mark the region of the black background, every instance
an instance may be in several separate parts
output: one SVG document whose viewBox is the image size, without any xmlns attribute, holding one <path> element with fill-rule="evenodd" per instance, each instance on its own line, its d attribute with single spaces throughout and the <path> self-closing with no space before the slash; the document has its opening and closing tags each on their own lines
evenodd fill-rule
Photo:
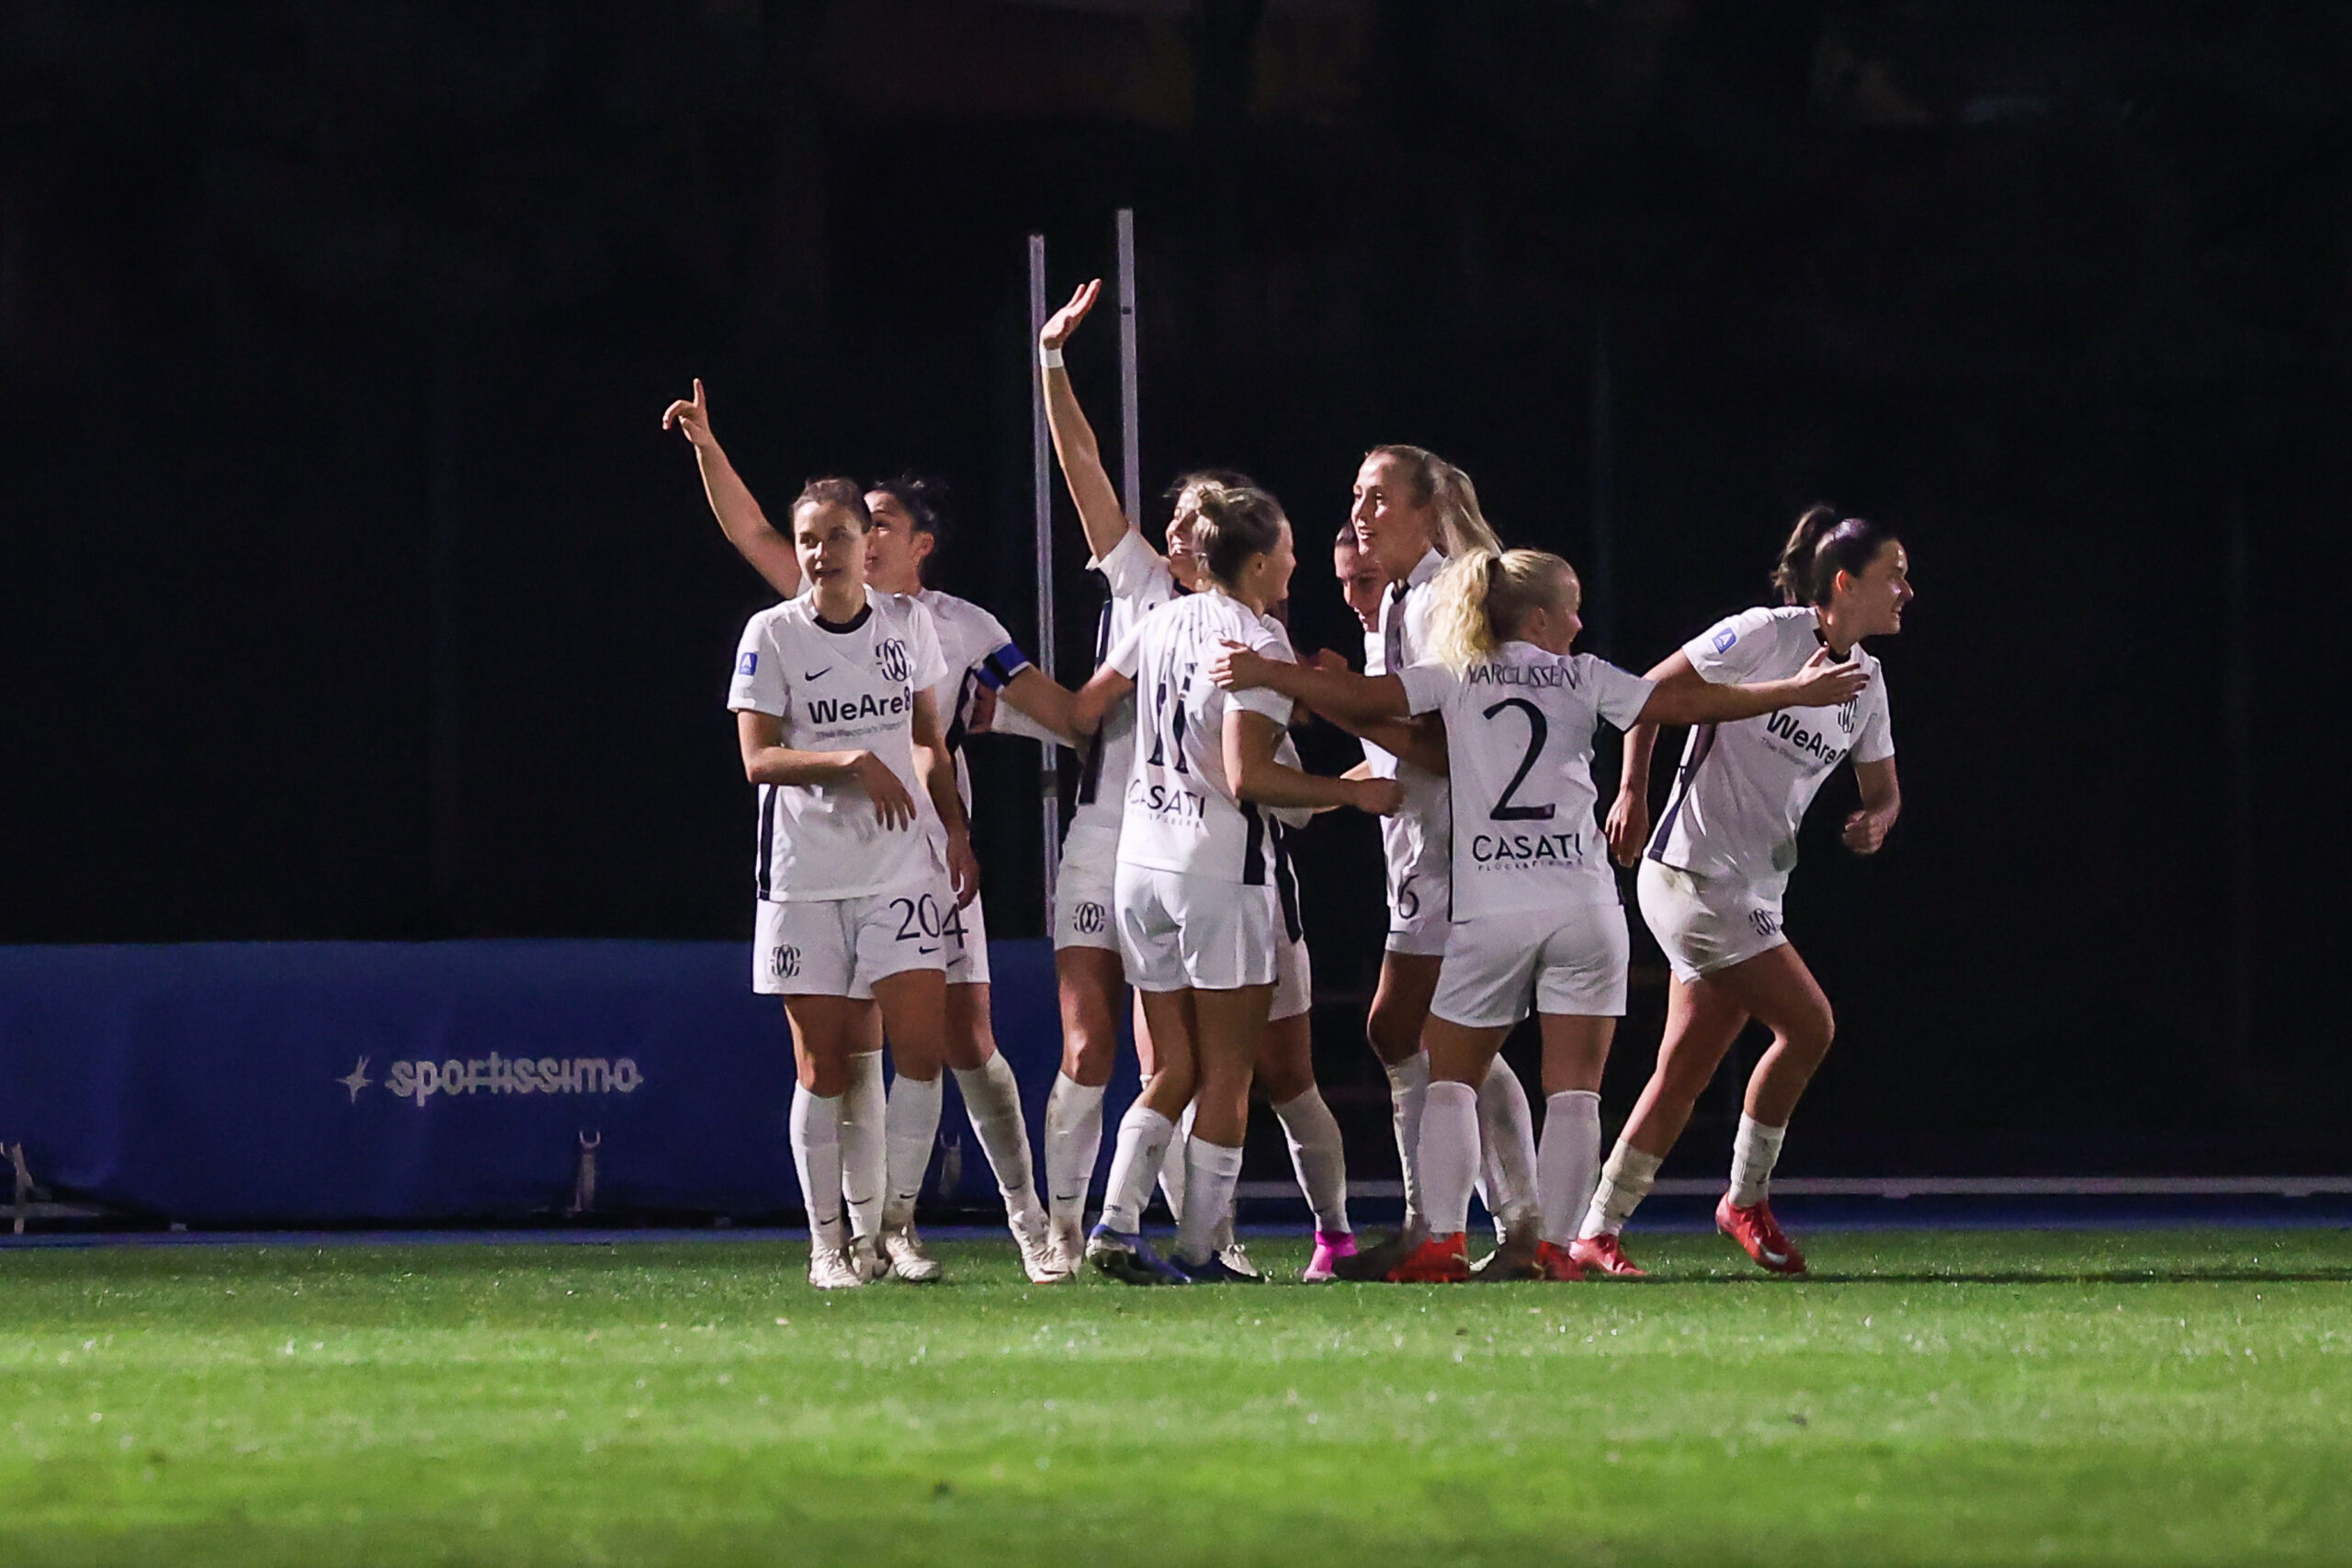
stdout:
<svg viewBox="0 0 2352 1568">
<path fill-rule="evenodd" d="M 2345 633 L 2332 553 L 2346 492 L 2348 24 L 2330 4 L 1292 3 L 351 4 L 0 6 L 0 502 L 2 940 L 28 942 L 537 935 L 744 937 L 752 818 L 722 699 L 736 633 L 768 596 L 711 525 L 685 446 L 655 420 L 697 374 L 738 468 L 773 506 L 810 472 L 937 469 L 962 498 L 942 583 L 1033 629 L 1023 235 L 1050 237 L 1054 299 L 1109 266 L 1114 208 L 1138 210 L 1146 488 L 1197 463 L 1244 468 L 1284 498 L 1304 541 L 1293 623 L 1303 646 L 1357 644 L 1321 570 L 1366 446 L 1418 441 L 1467 468 L 1506 538 L 1563 550 L 1589 573 L 1592 648 L 1639 670 L 1720 615 L 1753 603 L 1789 519 L 1819 497 L 1903 528 L 1920 599 L 1886 660 L 1907 810 L 1883 856 L 1860 863 L 1833 842 L 1852 786 L 1841 777 L 1814 811 L 1789 924 L 1840 1009 L 1841 1045 L 1806 1107 L 1791 1168 L 2264 1169 L 2341 1164 L 2352 1075 L 2331 968 L 2346 882 L 2333 650 Z M 1326 1077 L 1365 1115 L 1376 1083 L 1354 1038 L 1379 939 L 1370 825 L 1326 819 L 1306 862 Z M 979 745 L 980 833 L 998 935 L 1038 931 L 1034 747 Z M 1063 671 L 1080 670 L 1099 591 L 1059 491 Z M 1114 330 L 1103 312 L 1070 353 L 1116 472 Z M 1656 1042 L 1657 955 L 1638 936 L 1636 999 L 1609 1098 L 1619 1114 Z"/>
</svg>

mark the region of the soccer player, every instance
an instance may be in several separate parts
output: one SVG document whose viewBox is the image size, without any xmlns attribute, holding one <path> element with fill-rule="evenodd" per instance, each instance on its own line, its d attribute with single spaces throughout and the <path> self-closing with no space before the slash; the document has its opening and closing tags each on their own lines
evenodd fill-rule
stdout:
<svg viewBox="0 0 2352 1568">
<path fill-rule="evenodd" d="M 1860 648 L 1865 637 L 1898 633 L 1912 593 L 1903 543 L 1883 525 L 1815 506 L 1798 520 L 1773 573 L 1784 604 L 1748 610 L 1716 624 L 1649 672 L 1663 692 L 1720 682 L 1771 681 L 1795 672 L 1826 650 L 1868 672 L 1868 687 L 1842 702 L 1692 728 L 1665 814 L 1650 833 L 1646 791 L 1656 729 L 1647 722 L 1628 732 L 1622 784 L 1607 821 L 1611 845 L 1623 864 L 1641 857 L 1637 886 L 1643 914 L 1672 968 L 1667 1022 L 1656 1067 L 1606 1165 L 1572 1253 L 1579 1263 L 1611 1276 L 1641 1275 L 1621 1247 L 1621 1234 L 1731 1044 L 1752 1016 L 1771 1029 L 1774 1040 L 1751 1074 L 1735 1144 L 1729 1189 L 1716 1208 L 1717 1225 L 1768 1271 L 1800 1273 L 1806 1263 L 1770 1213 L 1768 1185 L 1793 1108 L 1832 1042 L 1830 1003 L 1782 929 L 1781 908 L 1802 818 L 1830 771 L 1851 758 L 1861 802 L 1844 825 L 1843 840 L 1858 855 L 1876 852 L 1901 809 L 1888 701 L 1878 660 Z"/>
<path fill-rule="evenodd" d="M 1102 1103 L 1116 1054 L 1116 1022 L 1126 981 L 1114 914 L 1125 783 L 1131 770 L 1136 722 L 1132 698 L 1112 704 L 1083 759 L 1075 809 L 1064 842 L 1053 914 L 1057 969 L 1064 1029 L 1064 1059 L 1048 1100 L 1045 1145 L 1048 1197 L 1057 1258 L 1074 1263 L 1083 1244 L 1083 1213 L 1102 1136 Z M 1102 574 L 1109 591 L 1098 622 L 1095 656 L 1098 665 L 1146 613 L 1203 585 L 1203 566 L 1191 540 L 1198 497 L 1207 486 L 1248 485 L 1238 475 L 1201 471 L 1179 479 L 1164 558 L 1124 513 L 1064 365 L 1063 347 L 1100 297 L 1097 279 L 1085 285 L 1040 329 L 1040 353 L 1049 428 L 1091 550 L 1090 566 Z M 1344 1152 L 1338 1125 L 1315 1083 L 1311 1056 L 1311 973 L 1286 859 L 1281 886 L 1287 938 L 1277 949 L 1277 985 L 1256 1077 L 1283 1126 L 1297 1177 L 1316 1221 L 1316 1247 L 1305 1278 L 1329 1279 L 1333 1259 L 1355 1250 L 1346 1206 Z M 1257 1276 L 1244 1248 L 1232 1239 L 1229 1217 L 1220 1233 L 1219 1256 L 1237 1275 Z M 1149 1021 L 1138 999 L 1134 1031 L 1145 1078 L 1156 1068 Z M 1160 1168 L 1171 1213 L 1182 1208 L 1182 1163 Z M 1287 737 L 1280 758 L 1296 765 Z"/>
<path fill-rule="evenodd" d="M 1272 1000 L 1283 916 L 1278 888 L 1283 849 L 1269 813 L 1350 806 L 1375 813 L 1395 807 L 1398 792 L 1392 781 L 1316 778 L 1280 760 L 1290 701 L 1266 693 L 1228 699 L 1201 671 L 1227 640 L 1289 660 L 1289 641 L 1266 607 L 1284 595 L 1295 563 L 1289 524 L 1270 494 L 1250 488 L 1207 484 L 1196 487 L 1192 543 L 1206 575 L 1202 591 L 1157 610 L 1130 627 L 1078 696 L 1073 722 L 1086 731 L 1131 692 L 1138 698 L 1136 743 L 1125 784 L 1114 899 L 1125 971 L 1141 993 L 1155 1045 L 1154 1071 L 1122 1127 L 1102 1220 L 1089 1241 L 1089 1255 L 1107 1275 L 1136 1284 L 1244 1279 L 1217 1257 L 1216 1234 L 1232 1208 L 1254 1066 Z M 1161 1261 L 1140 1235 L 1140 1213 L 1185 1104 L 1198 1099 L 1195 1121 L 1182 1156 L 1186 1168 L 1173 1258 Z"/>
<path fill-rule="evenodd" d="M 867 534 L 866 581 L 876 591 L 915 598 L 932 613 L 947 670 L 928 693 L 943 723 L 966 815 L 971 807 L 969 770 L 961 750 L 965 736 L 986 729 L 998 697 L 1053 733 L 1067 734 L 1070 693 L 1036 670 L 993 615 L 974 603 L 924 586 L 923 574 L 943 528 L 938 481 L 908 475 L 870 487 L 864 498 L 873 525 Z M 1033 1282 L 1058 1282 L 1071 1272 L 1049 1257 L 1046 1219 L 1033 1179 L 1027 1132 L 1013 1073 L 995 1046 L 991 1022 L 985 913 L 977 892 L 965 906 L 940 897 L 947 982 L 946 1066 L 954 1070 L 971 1122 L 1006 1202 L 1008 1223 Z M 941 1062 L 894 1040 L 897 1073 L 884 1113 L 888 1169 L 881 1246 L 896 1276 L 916 1283 L 935 1280 L 942 1273 L 913 1224 L 914 1207 L 935 1140 L 941 1097 Z M 694 399 L 673 405 L 664 422 L 680 425 L 695 446 L 712 506 L 729 541 L 780 595 L 792 599 L 806 584 L 795 550 L 768 523 L 711 434 L 704 389 L 696 379 Z M 852 1064 L 856 1116 L 882 1093 L 877 1039 Z M 924 806 L 924 828 L 943 865 L 946 851 L 944 823 Z"/>
<path fill-rule="evenodd" d="M 1442 715 L 1454 829 L 1451 850 L 1452 914 L 1439 982 L 1422 1035 L 1432 1072 L 1420 1129 L 1420 1163 L 1430 1235 L 1387 1275 L 1397 1281 L 1453 1281 L 1471 1278 L 1464 1230 L 1481 1152 L 1476 1098 L 1506 1035 L 1534 1008 L 1541 1020 L 1546 1114 L 1537 1164 L 1542 1232 L 1535 1266 L 1549 1280 L 1582 1278 L 1568 1254 L 1600 1164 L 1600 1079 L 1626 992 L 1627 925 L 1597 819 L 1591 743 L 1599 723 L 1726 722 L 1794 705 L 1836 704 L 1863 688 L 1862 671 L 1820 653 L 1793 678 L 1756 684 L 1665 689 L 1571 647 L 1581 629 L 1579 581 L 1566 559 L 1529 549 L 1498 554 L 1473 548 L 1446 567 L 1433 583 L 1429 660 L 1381 677 L 1363 678 L 1277 666 L 1245 649 L 1231 649 L 1212 667 L 1211 679 L 1240 689 L 1261 683 L 1369 720 L 1411 713 Z"/>
<path fill-rule="evenodd" d="M 1395 1131 L 1405 1192 L 1405 1223 L 1387 1241 L 1336 1266 L 1342 1279 L 1383 1280 L 1426 1234 L 1418 1157 L 1419 1131 L 1430 1066 L 1419 1042 L 1446 942 L 1451 829 L 1447 788 L 1442 771 L 1417 763 L 1368 738 L 1365 754 L 1374 775 L 1396 778 L 1404 791 L 1405 806 L 1381 822 L 1391 924 L 1367 1024 L 1367 1037 L 1390 1082 Z M 1425 656 L 1430 584 L 1449 557 L 1500 547 L 1467 475 L 1434 454 L 1410 446 L 1382 446 L 1366 454 L 1354 480 L 1351 517 L 1361 551 L 1389 581 L 1375 636 L 1366 636 L 1368 675 L 1403 670 Z M 1500 1232 L 1497 1252 L 1482 1263 L 1497 1280 L 1531 1271 L 1538 1239 L 1532 1121 L 1522 1085 L 1499 1059 L 1480 1091 L 1480 1117 L 1487 1147 L 1487 1196 Z"/>
<path fill-rule="evenodd" d="M 799 1070 L 790 1134 L 812 1232 L 810 1281 L 823 1289 L 856 1286 L 877 1275 L 887 1163 L 880 1117 L 849 1105 L 854 1063 L 870 1061 L 876 1015 L 906 1064 L 939 1060 L 945 1048 L 943 874 L 949 905 L 969 901 L 978 879 L 953 767 L 928 691 L 946 674 L 930 611 L 914 601 L 869 591 L 865 576 L 871 518 L 860 487 L 846 479 L 811 480 L 791 507 L 793 548 L 810 590 L 751 618 L 740 645 L 730 694 L 746 775 L 760 788 L 754 989 L 783 996 Z M 927 795 L 943 826 L 944 857 L 924 827 L 917 795 Z"/>
</svg>

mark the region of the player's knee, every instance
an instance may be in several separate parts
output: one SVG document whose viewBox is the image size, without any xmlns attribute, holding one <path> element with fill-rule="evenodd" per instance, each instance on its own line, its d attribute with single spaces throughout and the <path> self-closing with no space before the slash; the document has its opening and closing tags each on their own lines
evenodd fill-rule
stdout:
<svg viewBox="0 0 2352 1568">
<path fill-rule="evenodd" d="M 1368 1043 L 1383 1061 L 1393 1063 L 1411 1055 L 1419 1047 L 1418 1022 L 1409 1016 L 1407 1010 L 1393 1004 L 1376 1001 L 1366 1016 L 1366 1036 Z"/>
</svg>

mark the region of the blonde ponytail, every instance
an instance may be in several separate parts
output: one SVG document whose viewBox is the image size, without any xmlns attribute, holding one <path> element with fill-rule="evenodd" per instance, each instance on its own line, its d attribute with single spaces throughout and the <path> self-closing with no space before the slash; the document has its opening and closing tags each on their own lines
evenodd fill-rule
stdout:
<svg viewBox="0 0 2352 1568">
<path fill-rule="evenodd" d="M 1430 656 L 1438 663 L 1457 671 L 1493 655 L 1521 628 L 1532 609 L 1557 609 L 1572 604 L 1581 593 L 1574 569 L 1561 556 L 1522 548 L 1502 552 L 1473 547 L 1450 561 L 1432 583 L 1434 605 L 1430 622 Z"/>
<path fill-rule="evenodd" d="M 1427 449 L 1407 445 L 1385 445 L 1374 447 L 1366 457 L 1388 456 L 1405 464 L 1417 504 L 1431 506 L 1435 513 L 1432 544 L 1448 559 L 1461 558 L 1474 550 L 1498 555 L 1503 547 L 1497 534 L 1482 514 L 1475 486 L 1466 473 Z"/>
</svg>

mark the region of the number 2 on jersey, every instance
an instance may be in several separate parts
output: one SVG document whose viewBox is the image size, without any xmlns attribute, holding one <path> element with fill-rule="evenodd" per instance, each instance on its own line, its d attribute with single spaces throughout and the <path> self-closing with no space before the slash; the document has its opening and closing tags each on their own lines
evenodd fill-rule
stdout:
<svg viewBox="0 0 2352 1568">
<path fill-rule="evenodd" d="M 1483 716 L 1491 721 L 1509 708 L 1524 712 L 1530 730 L 1526 750 L 1518 768 L 1490 810 L 1491 820 L 1553 820 L 1556 808 L 1552 803 L 1539 806 L 1514 804 L 1512 797 L 1528 778 L 1548 739 L 1548 721 L 1539 707 L 1525 698 L 1514 697 L 1502 700 L 1484 710 Z"/>
</svg>

